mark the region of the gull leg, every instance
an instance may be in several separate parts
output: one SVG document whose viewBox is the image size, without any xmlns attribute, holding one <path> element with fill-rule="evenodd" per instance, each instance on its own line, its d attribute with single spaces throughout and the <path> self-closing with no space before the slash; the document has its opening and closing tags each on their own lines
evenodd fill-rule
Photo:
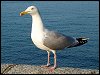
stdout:
<svg viewBox="0 0 100 75">
<path fill-rule="evenodd" d="M 56 54 L 54 54 L 54 67 L 53 67 L 55 70 L 56 66 Z"/>
<path fill-rule="evenodd" d="M 55 71 L 53 70 L 57 67 L 56 60 L 56 51 L 52 50 L 54 51 L 52 51 L 54 55 L 54 65 L 55 66 L 51 67 L 50 71 Z"/>
<path fill-rule="evenodd" d="M 50 51 L 47 51 L 48 55 L 48 58 L 47 65 L 41 66 L 44 67 L 49 67 L 50 65 Z"/>
<path fill-rule="evenodd" d="M 47 51 L 48 55 L 48 58 L 47 67 L 50 66 L 50 53 L 51 52 Z"/>
<path fill-rule="evenodd" d="M 49 67 L 50 65 L 50 51 L 47 51 L 48 55 L 48 58 L 47 65 L 44 65 L 44 67 Z"/>
</svg>

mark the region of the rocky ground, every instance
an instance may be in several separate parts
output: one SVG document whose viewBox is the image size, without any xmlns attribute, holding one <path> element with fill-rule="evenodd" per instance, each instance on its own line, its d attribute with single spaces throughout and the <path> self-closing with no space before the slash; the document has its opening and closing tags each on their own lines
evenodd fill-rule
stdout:
<svg viewBox="0 0 100 75">
<path fill-rule="evenodd" d="M 50 66 L 49 68 L 41 66 L 30 65 L 26 65 L 18 64 L 19 65 L 13 64 L 1 64 L 1 73 L 4 74 L 99 74 L 99 70 L 85 69 L 76 68 L 64 67 L 59 67 L 54 70 L 55 71 L 50 71 Z"/>
</svg>

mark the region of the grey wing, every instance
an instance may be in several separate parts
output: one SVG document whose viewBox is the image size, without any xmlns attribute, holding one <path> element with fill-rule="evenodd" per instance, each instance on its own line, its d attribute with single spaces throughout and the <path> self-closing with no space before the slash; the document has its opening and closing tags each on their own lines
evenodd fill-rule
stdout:
<svg viewBox="0 0 100 75">
<path fill-rule="evenodd" d="M 64 47 L 68 47 L 72 45 L 75 41 L 75 39 L 69 36 L 66 36 L 62 34 L 56 32 L 50 31 L 46 33 L 46 36 L 43 41 L 43 44 L 47 47 L 53 50 L 60 50 L 66 48 Z"/>
</svg>

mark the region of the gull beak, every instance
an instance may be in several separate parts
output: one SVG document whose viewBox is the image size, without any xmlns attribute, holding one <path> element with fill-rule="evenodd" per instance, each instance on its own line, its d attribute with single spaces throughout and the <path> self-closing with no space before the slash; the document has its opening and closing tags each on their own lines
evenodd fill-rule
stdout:
<svg viewBox="0 0 100 75">
<path fill-rule="evenodd" d="M 22 15 L 28 14 L 28 11 L 24 11 L 20 13 L 20 16 L 24 16 Z"/>
</svg>

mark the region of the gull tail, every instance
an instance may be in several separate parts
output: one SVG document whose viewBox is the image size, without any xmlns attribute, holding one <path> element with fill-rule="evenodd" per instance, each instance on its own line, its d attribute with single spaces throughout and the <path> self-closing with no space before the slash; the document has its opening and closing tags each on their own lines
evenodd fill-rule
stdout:
<svg viewBox="0 0 100 75">
<path fill-rule="evenodd" d="M 76 38 L 76 40 L 77 42 L 67 48 L 74 47 L 81 46 L 82 45 L 86 43 L 87 43 L 89 38 L 85 38 L 81 37 L 83 38 Z"/>
</svg>

